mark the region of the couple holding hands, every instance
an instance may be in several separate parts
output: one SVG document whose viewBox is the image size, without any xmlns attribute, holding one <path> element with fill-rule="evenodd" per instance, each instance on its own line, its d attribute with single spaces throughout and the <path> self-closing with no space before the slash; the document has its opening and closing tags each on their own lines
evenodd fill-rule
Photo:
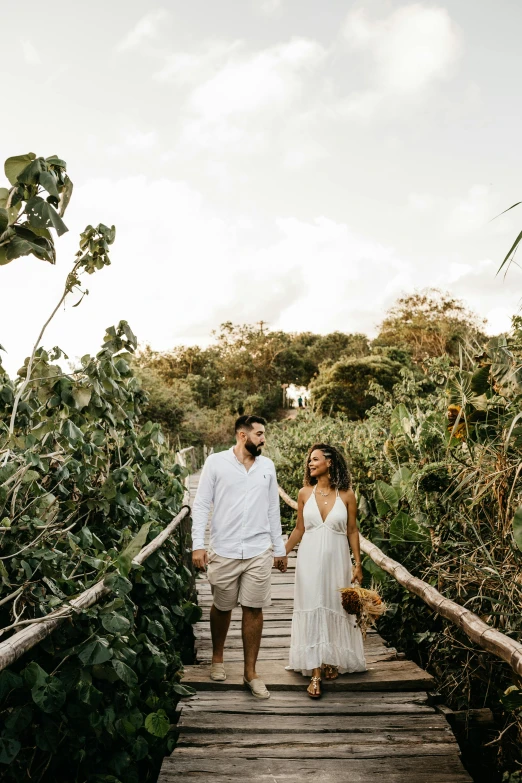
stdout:
<svg viewBox="0 0 522 783">
<path fill-rule="evenodd" d="M 305 463 L 304 486 L 299 492 L 297 523 L 285 546 L 282 536 L 277 478 L 273 462 L 260 454 L 265 443 L 265 420 L 260 417 L 243 415 L 235 423 L 236 445 L 229 450 L 210 455 L 204 465 L 192 511 L 193 563 L 200 570 L 206 569 L 213 596 L 210 618 L 213 651 L 210 678 L 217 681 L 225 681 L 224 647 L 233 609 L 240 603 L 242 610 L 242 634 L 244 653 L 244 683 L 256 698 L 267 699 L 271 694 L 255 671 L 263 627 L 263 607 L 270 605 L 271 567 L 286 571 L 288 553 L 298 544 L 292 629 L 288 668 L 311 678 L 306 692 L 313 698 L 321 697 L 321 671 L 328 680 L 337 677 L 338 673 L 366 671 L 362 635 L 354 619 L 342 607 L 339 589 L 362 580 L 356 501 L 345 459 L 338 450 L 326 444 L 316 444 L 310 449 Z M 205 550 L 205 533 L 212 504 L 210 551 Z M 350 553 L 355 556 L 353 568 Z"/>
</svg>

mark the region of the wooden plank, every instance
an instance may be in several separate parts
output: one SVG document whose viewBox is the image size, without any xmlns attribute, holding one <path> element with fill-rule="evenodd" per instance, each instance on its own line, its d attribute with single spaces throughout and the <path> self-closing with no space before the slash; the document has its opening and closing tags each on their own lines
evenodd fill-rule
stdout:
<svg viewBox="0 0 522 783">
<path fill-rule="evenodd" d="M 373 663 L 366 672 L 341 675 L 335 680 L 323 681 L 324 691 L 377 690 L 428 690 L 434 687 L 433 677 L 408 660 L 393 660 Z M 226 665 L 227 679 L 224 683 L 210 680 L 208 665 L 190 666 L 185 668 L 183 682 L 197 689 L 213 690 L 214 689 L 241 690 L 245 687 L 243 683 L 243 667 L 241 662 L 232 662 Z M 301 690 L 303 685 L 303 677 L 295 672 L 285 670 L 278 661 L 261 661 L 257 668 L 258 674 L 264 681 L 269 690 Z"/>
<path fill-rule="evenodd" d="M 328 693 L 319 701 L 312 701 L 303 690 L 299 691 L 275 691 L 269 700 L 256 700 L 246 691 L 200 691 L 198 695 L 182 701 L 183 707 L 182 717 L 195 712 L 213 712 L 247 714 L 298 715 L 304 716 L 330 715 L 435 714 L 435 710 L 428 704 L 427 694 L 422 692 L 354 692 Z"/>
<path fill-rule="evenodd" d="M 277 707 L 294 706 L 304 710 L 303 715 L 308 709 L 312 711 L 326 705 L 331 706 L 343 706 L 344 710 L 348 713 L 359 705 L 366 705 L 370 714 L 376 704 L 378 708 L 377 712 L 382 712 L 381 705 L 387 705 L 390 712 L 405 704 L 426 706 L 434 714 L 438 711 L 429 705 L 429 698 L 427 693 L 420 691 L 346 691 L 339 693 L 334 692 L 326 694 L 320 701 L 313 701 L 302 691 L 274 691 L 271 698 L 266 700 L 253 699 L 251 694 L 246 690 L 228 692 L 224 690 L 219 691 L 201 690 L 195 695 L 181 700 L 180 705 L 186 710 L 211 705 L 212 709 L 220 709 L 221 705 L 232 705 L 238 708 L 242 706 L 260 708 L 271 710 Z"/>
<path fill-rule="evenodd" d="M 284 668 L 288 663 L 288 654 L 284 655 L 286 649 L 279 647 L 267 647 L 262 644 L 258 657 L 258 661 L 273 660 L 278 660 Z M 398 659 L 396 654 L 388 650 L 381 652 L 366 652 L 366 662 L 369 666 L 379 662 Z M 225 663 L 244 661 L 244 654 L 242 648 L 236 649 L 226 649 L 226 653 Z M 210 647 L 197 650 L 197 661 L 198 665 L 210 664 L 212 657 L 212 651 Z"/>
<path fill-rule="evenodd" d="M 345 783 L 471 783 L 471 779 L 464 770 L 456 754 L 452 754 L 447 757 L 431 756 L 418 756 L 411 758 L 395 758 L 392 764 L 387 758 L 351 759 L 349 763 L 343 760 L 325 758 L 321 759 L 292 760 L 244 757 L 239 758 L 207 757 L 194 758 L 180 757 L 176 754 L 164 760 L 158 783 L 172 783 L 189 777 L 192 783 L 230 783 L 236 781 L 259 783 Z"/>
<path fill-rule="evenodd" d="M 186 739 L 188 732 L 220 734 L 280 733 L 283 727 L 285 734 L 336 733 L 359 734 L 394 732 L 416 732 L 443 731 L 449 734 L 449 724 L 443 716 L 436 714 L 384 714 L 359 716 L 356 722 L 350 713 L 340 716 L 323 715 L 320 719 L 315 715 L 287 715 L 284 719 L 279 715 L 261 714 L 229 714 L 206 712 L 183 711 L 177 727 Z"/>
<path fill-rule="evenodd" d="M 338 744 L 298 743 L 287 745 L 260 743 L 252 736 L 252 745 L 246 739 L 241 743 L 229 745 L 222 741 L 213 744 L 191 745 L 187 746 L 178 742 L 175 755 L 193 758 L 212 756 L 231 757 L 254 756 L 258 758 L 304 759 L 323 758 L 351 759 L 358 758 L 386 758 L 390 759 L 399 757 L 438 756 L 444 757 L 454 752 L 456 757 L 455 743 L 418 742 L 413 744 L 394 742 L 380 744 L 376 743 L 359 744 L 342 742 Z M 258 735 L 264 738 L 272 735 Z M 290 735 L 294 740 L 296 735 Z"/>
</svg>

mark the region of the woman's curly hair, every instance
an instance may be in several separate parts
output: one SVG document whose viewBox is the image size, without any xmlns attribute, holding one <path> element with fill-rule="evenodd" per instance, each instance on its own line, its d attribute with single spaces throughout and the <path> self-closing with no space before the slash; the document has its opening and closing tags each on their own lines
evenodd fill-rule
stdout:
<svg viewBox="0 0 522 783">
<path fill-rule="evenodd" d="M 304 469 L 304 482 L 305 486 L 314 486 L 317 482 L 317 478 L 310 476 L 310 458 L 312 453 L 316 450 L 321 450 L 326 458 L 331 460 L 331 464 L 329 470 L 329 477 L 330 485 L 334 488 L 343 491 L 351 488 L 351 476 L 345 459 L 342 453 L 332 446 L 323 443 L 319 443 L 313 445 L 309 450 L 306 459 Z"/>
</svg>

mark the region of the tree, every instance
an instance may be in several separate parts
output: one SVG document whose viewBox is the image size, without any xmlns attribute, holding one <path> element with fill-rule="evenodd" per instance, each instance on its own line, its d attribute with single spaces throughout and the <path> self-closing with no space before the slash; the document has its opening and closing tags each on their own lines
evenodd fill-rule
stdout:
<svg viewBox="0 0 522 783">
<path fill-rule="evenodd" d="M 371 382 L 376 382 L 388 391 L 400 380 L 400 373 L 403 365 L 386 357 L 377 355 L 359 358 L 344 358 L 329 367 L 324 368 L 310 386 L 314 408 L 323 415 L 331 415 L 337 413 L 343 413 L 350 419 L 354 420 L 363 418 L 367 410 L 373 406 L 377 401 L 368 391 Z"/>
<path fill-rule="evenodd" d="M 447 354 L 455 360 L 459 359 L 459 346 L 471 345 L 473 350 L 481 346 L 487 339 L 483 332 L 485 322 L 468 310 L 462 301 L 435 289 L 428 289 L 400 297 L 385 316 L 373 346 L 395 346 L 409 350 L 415 362 L 420 363 L 431 357 Z"/>
<path fill-rule="evenodd" d="M 370 351 L 369 339 L 366 335 L 358 333 L 350 334 L 337 331 L 325 335 L 321 335 L 307 351 L 307 358 L 318 366 L 325 363 L 330 364 L 335 362 L 344 357 L 360 358 L 369 355 Z"/>
</svg>

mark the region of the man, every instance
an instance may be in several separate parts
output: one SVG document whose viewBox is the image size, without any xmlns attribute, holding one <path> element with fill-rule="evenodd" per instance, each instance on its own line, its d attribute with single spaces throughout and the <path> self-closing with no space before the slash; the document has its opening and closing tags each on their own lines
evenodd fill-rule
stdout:
<svg viewBox="0 0 522 783">
<path fill-rule="evenodd" d="M 210 678 L 217 681 L 227 680 L 223 659 L 224 647 L 233 609 L 239 603 L 242 608 L 242 633 L 244 656 L 244 682 L 256 698 L 267 699 L 271 695 L 255 670 L 261 639 L 263 624 L 262 608 L 270 603 L 271 570 L 272 564 L 284 572 L 287 567 L 287 557 L 282 537 L 277 479 L 273 462 L 260 454 L 265 442 L 265 421 L 262 417 L 243 415 L 235 423 L 236 444 L 230 450 L 210 455 L 203 468 L 192 510 L 193 564 L 202 571 L 208 566 L 207 573 L 213 596 L 210 618 L 213 651 Z M 211 524 L 211 544 L 209 554 L 205 548 L 204 537 L 212 502 L 214 506 Z"/>
</svg>

